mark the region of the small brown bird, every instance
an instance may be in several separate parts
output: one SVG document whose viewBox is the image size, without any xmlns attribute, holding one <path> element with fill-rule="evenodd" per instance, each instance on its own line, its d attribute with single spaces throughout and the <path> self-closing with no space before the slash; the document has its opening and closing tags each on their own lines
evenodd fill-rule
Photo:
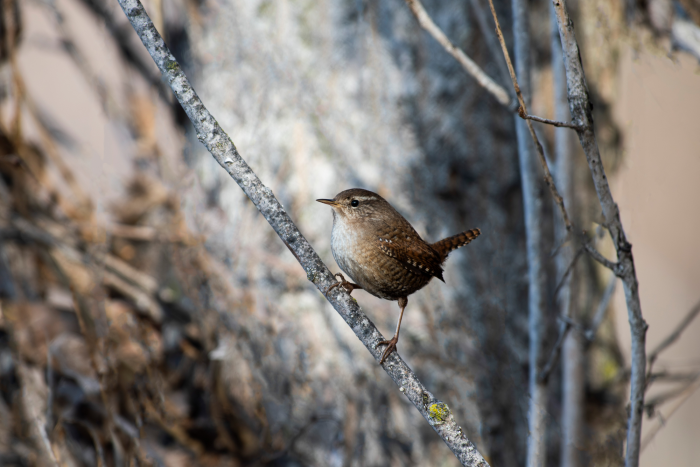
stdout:
<svg viewBox="0 0 700 467">
<path fill-rule="evenodd" d="M 377 297 L 388 300 L 397 300 L 401 310 L 395 334 L 391 340 L 381 342 L 377 345 L 387 345 L 380 361 L 381 365 L 390 354 L 396 350 L 403 313 L 408 302 L 408 296 L 427 285 L 434 276 L 444 282 L 442 265 L 450 252 L 467 244 L 480 235 L 480 229 L 472 229 L 431 244 L 424 241 L 407 220 L 382 197 L 368 190 L 353 188 L 337 194 L 334 199 L 318 199 L 317 201 L 333 207 L 333 225 L 331 243 L 332 253 L 338 265 L 355 283 L 348 282 L 342 274 L 335 274 L 340 278 L 340 282 L 330 286 L 327 292 L 340 285 L 350 293 L 355 289 L 363 289 Z"/>
</svg>

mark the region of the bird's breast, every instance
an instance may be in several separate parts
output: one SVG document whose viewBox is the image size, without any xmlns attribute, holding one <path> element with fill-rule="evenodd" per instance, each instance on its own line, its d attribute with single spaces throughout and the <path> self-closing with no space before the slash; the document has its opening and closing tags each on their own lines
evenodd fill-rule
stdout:
<svg viewBox="0 0 700 467">
<path fill-rule="evenodd" d="M 361 247 L 360 229 L 354 229 L 345 222 L 337 220 L 334 222 L 331 239 L 331 247 L 334 258 L 342 270 L 354 279 L 359 265 L 357 263 L 362 259 L 357 256 Z"/>
</svg>

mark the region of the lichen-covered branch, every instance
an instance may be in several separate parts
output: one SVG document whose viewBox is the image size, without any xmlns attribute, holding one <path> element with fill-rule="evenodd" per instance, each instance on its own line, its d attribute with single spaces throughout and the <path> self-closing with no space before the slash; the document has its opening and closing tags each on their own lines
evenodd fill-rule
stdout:
<svg viewBox="0 0 700 467">
<path fill-rule="evenodd" d="M 645 373 L 646 364 L 645 343 L 647 325 L 643 318 L 631 245 L 627 240 L 620 217 L 618 207 L 613 198 L 602 163 L 594 129 L 591 111 L 592 106 L 585 78 L 579 49 L 572 22 L 563 0 L 553 0 L 563 52 L 567 80 L 568 98 L 573 122 L 580 127 L 577 132 L 588 163 L 606 224 L 616 248 L 618 259 L 616 274 L 622 279 L 627 306 L 632 338 L 630 392 L 630 404 L 625 461 L 626 467 L 637 467 L 639 463 L 641 431 L 644 401 Z"/>
<path fill-rule="evenodd" d="M 138 0 L 119 0 L 121 7 L 193 124 L 198 137 L 216 160 L 237 183 L 254 204 L 302 266 L 309 280 L 323 293 L 335 281 L 331 273 L 295 225 L 270 188 L 266 187 L 242 158 L 231 140 L 204 106 Z M 486 462 L 455 421 L 452 413 L 446 404 L 438 400 L 426 389 L 413 372 L 397 354 L 393 354 L 383 365 L 384 369 L 444 441 L 464 466 L 488 466 Z M 382 350 L 374 348 L 384 338 L 354 300 L 341 288 L 335 288 L 326 298 L 378 362 Z"/>
</svg>

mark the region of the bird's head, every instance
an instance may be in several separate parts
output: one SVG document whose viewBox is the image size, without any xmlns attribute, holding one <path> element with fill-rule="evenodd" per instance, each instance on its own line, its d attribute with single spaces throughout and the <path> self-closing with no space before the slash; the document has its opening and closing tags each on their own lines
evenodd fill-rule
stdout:
<svg viewBox="0 0 700 467">
<path fill-rule="evenodd" d="M 344 220 L 352 220 L 364 218 L 371 218 L 376 216 L 387 209 L 393 213 L 394 211 L 387 201 L 376 193 L 367 190 L 356 188 L 339 192 L 333 199 L 317 199 L 318 202 L 329 205 L 333 208 L 334 219 L 337 217 Z"/>
</svg>

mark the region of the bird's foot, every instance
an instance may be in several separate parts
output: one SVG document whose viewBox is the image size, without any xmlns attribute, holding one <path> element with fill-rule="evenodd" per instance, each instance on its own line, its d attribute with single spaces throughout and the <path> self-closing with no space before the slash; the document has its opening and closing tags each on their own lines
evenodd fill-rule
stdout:
<svg viewBox="0 0 700 467">
<path fill-rule="evenodd" d="M 346 290 L 349 295 L 352 291 L 356 289 L 362 289 L 362 287 L 356 284 L 347 281 L 341 273 L 338 273 L 333 276 L 340 279 L 338 283 L 333 284 L 327 288 L 326 293 L 327 294 L 334 288 L 338 286 L 342 286 Z"/>
<path fill-rule="evenodd" d="M 384 362 L 390 354 L 397 351 L 396 345 L 398 342 L 398 337 L 394 336 L 392 339 L 380 342 L 376 344 L 375 348 L 380 345 L 387 345 L 387 347 L 384 351 L 381 358 L 379 364 L 383 364 Z"/>
</svg>

